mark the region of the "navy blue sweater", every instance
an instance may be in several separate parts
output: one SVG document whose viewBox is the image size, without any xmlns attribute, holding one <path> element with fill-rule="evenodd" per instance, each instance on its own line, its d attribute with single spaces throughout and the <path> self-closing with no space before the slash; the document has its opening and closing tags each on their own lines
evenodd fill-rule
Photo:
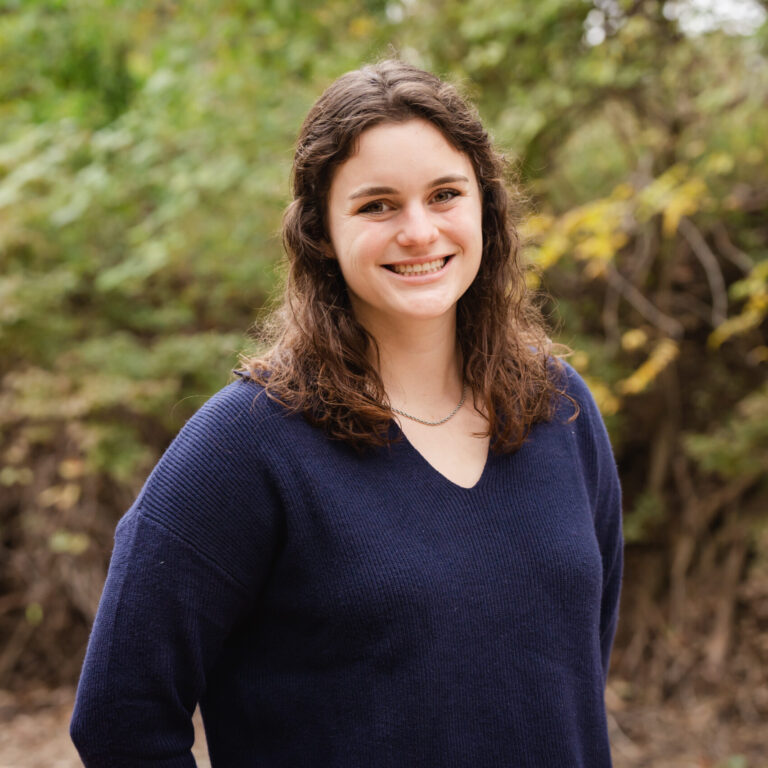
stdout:
<svg viewBox="0 0 768 768">
<path fill-rule="evenodd" d="M 87 768 L 193 767 L 191 714 L 199 700 L 213 767 L 425 767 L 604 768 L 611 765 L 603 697 L 605 678 L 616 621 L 622 562 L 620 492 L 614 460 L 602 421 L 584 383 L 569 369 L 569 393 L 582 405 L 580 417 L 567 424 L 573 406 L 564 400 L 555 420 L 535 426 L 522 450 L 511 456 L 490 455 L 480 480 L 470 490 L 453 484 L 428 464 L 406 439 L 360 454 L 267 399 L 253 382 L 238 380 L 217 394 L 188 422 L 153 471 L 136 502 L 119 523 L 109 573 L 86 656 L 72 723 L 72 735 Z"/>
</svg>

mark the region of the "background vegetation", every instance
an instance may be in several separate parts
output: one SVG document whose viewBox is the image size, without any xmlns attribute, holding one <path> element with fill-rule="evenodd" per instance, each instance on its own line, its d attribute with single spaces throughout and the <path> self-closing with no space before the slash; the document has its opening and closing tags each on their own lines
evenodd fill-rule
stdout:
<svg viewBox="0 0 768 768">
<path fill-rule="evenodd" d="M 3 0 L 0 4 L 0 688 L 75 680 L 105 574 L 114 526 L 169 440 L 197 407 L 223 384 L 278 277 L 280 212 L 287 201 L 291 147 L 305 111 L 334 76 L 392 52 L 463 84 L 514 164 L 530 200 L 523 224 L 532 282 L 545 288 L 556 336 L 575 350 L 571 361 L 589 381 L 609 425 L 623 478 L 628 559 L 623 613 L 614 661 L 615 706 L 716 693 L 720 716 L 750 723 L 768 717 L 768 323 L 768 28 L 764 2 L 658 0 L 405 0 L 311 3 L 306 0 Z"/>
</svg>

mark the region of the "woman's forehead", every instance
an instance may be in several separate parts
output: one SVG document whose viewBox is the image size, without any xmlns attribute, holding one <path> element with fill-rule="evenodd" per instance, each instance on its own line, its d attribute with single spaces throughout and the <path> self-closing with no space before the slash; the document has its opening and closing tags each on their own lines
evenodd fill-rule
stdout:
<svg viewBox="0 0 768 768">
<path fill-rule="evenodd" d="M 464 177 L 468 181 L 475 181 L 475 175 L 470 158 L 448 142 L 439 129 L 425 120 L 415 119 L 404 122 L 379 124 L 363 131 L 358 140 L 355 150 L 335 171 L 332 187 L 361 185 L 397 186 L 402 183 L 418 179 L 425 181 L 446 177 Z"/>
</svg>

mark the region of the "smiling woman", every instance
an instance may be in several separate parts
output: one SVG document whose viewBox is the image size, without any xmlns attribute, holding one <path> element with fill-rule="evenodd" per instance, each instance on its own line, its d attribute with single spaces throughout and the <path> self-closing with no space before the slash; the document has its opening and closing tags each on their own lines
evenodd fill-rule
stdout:
<svg viewBox="0 0 768 768">
<path fill-rule="evenodd" d="M 212 398 L 183 428 L 118 526 L 112 562 L 85 661 L 71 729 L 87 767 L 193 766 L 191 714 L 199 700 L 213 767 L 487 766 L 607 768 L 611 763 L 602 693 L 616 624 L 622 561 L 620 489 L 608 439 L 593 399 L 574 371 L 555 358 L 524 281 L 501 161 L 476 115 L 453 87 L 424 71 L 393 60 L 343 75 L 316 102 L 302 128 L 294 157 L 293 198 L 284 218 L 284 242 L 290 267 L 283 304 L 272 318 L 265 355 L 245 360 L 238 379 Z"/>
<path fill-rule="evenodd" d="M 474 280 L 479 268 L 482 250 L 481 193 L 469 158 L 452 147 L 437 129 L 422 119 L 402 123 L 377 125 L 361 135 L 356 153 L 336 171 L 330 189 L 328 206 L 329 256 L 338 260 L 356 320 L 369 330 L 380 346 L 390 346 L 390 336 L 412 329 L 415 321 L 435 321 L 447 324 L 444 333 L 455 338 L 455 305 Z"/>
</svg>

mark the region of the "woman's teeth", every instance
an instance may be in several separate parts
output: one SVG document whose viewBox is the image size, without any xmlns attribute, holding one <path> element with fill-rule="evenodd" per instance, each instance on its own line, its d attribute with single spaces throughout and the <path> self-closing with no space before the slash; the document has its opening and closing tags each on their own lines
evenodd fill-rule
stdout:
<svg viewBox="0 0 768 768">
<path fill-rule="evenodd" d="M 436 272 L 443 268 L 447 258 L 440 258 L 429 262 L 418 264 L 394 264 L 389 267 L 398 274 L 405 275 L 418 275 Z"/>
</svg>

